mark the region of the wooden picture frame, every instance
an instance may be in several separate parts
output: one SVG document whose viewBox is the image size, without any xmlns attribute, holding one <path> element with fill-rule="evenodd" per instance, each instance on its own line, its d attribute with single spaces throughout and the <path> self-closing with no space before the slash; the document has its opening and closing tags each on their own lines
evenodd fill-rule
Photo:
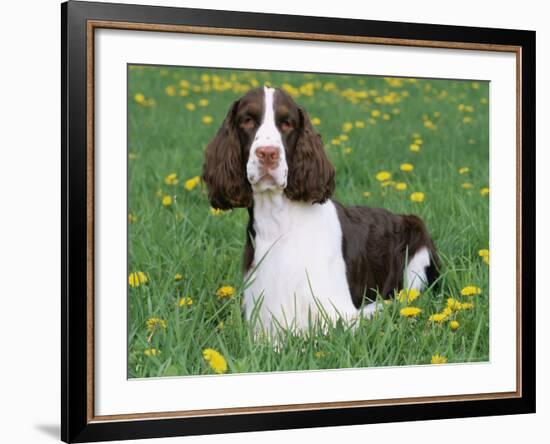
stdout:
<svg viewBox="0 0 550 444">
<path fill-rule="evenodd" d="M 527 413 L 535 411 L 535 32 L 524 31 L 297 16 L 70 1 L 62 4 L 62 329 L 62 395 L 61 435 L 64 442 L 80 442 L 329 426 Z M 110 29 L 260 38 L 380 45 L 391 45 L 422 48 L 463 49 L 480 51 L 513 53 L 516 57 L 516 121 L 517 125 L 516 146 L 517 259 L 516 318 L 516 390 L 510 392 L 301 404 L 150 413 L 142 412 L 130 415 L 94 415 L 94 32 L 99 29 Z"/>
</svg>

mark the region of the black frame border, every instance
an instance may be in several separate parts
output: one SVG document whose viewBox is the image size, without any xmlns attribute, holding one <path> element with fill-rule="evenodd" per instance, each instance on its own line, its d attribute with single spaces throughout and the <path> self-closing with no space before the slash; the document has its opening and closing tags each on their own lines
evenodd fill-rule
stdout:
<svg viewBox="0 0 550 444">
<path fill-rule="evenodd" d="M 134 5 L 69 1 L 61 5 L 61 138 L 62 142 L 61 169 L 62 212 L 61 331 L 61 439 L 66 442 L 84 442 L 301 428 L 530 413 L 535 413 L 536 341 L 535 312 L 535 90 L 535 31 L 528 31 L 316 17 Z M 475 43 L 519 46 L 521 50 L 521 103 L 516 104 L 522 109 L 521 132 L 521 203 L 521 237 L 522 241 L 521 278 L 522 305 L 521 310 L 521 396 L 512 398 L 408 404 L 266 413 L 252 413 L 180 418 L 89 422 L 87 415 L 87 334 L 87 20 L 97 20 L 258 30 L 451 42 Z"/>
</svg>

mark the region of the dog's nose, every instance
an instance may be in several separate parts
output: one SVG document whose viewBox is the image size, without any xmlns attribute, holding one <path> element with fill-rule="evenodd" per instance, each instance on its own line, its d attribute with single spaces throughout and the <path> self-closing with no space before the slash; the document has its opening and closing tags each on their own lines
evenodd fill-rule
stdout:
<svg viewBox="0 0 550 444">
<path fill-rule="evenodd" d="M 274 146 L 264 146 L 256 148 L 256 156 L 258 157 L 259 161 L 262 166 L 271 167 L 276 166 L 279 160 L 280 156 L 280 151 L 278 147 Z"/>
</svg>

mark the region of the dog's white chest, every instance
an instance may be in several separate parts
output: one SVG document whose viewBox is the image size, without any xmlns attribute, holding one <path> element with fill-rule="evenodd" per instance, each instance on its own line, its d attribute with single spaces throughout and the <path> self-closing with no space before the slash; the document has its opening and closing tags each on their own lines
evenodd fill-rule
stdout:
<svg viewBox="0 0 550 444">
<path fill-rule="evenodd" d="M 308 325 L 308 319 L 319 319 L 322 309 L 332 321 L 341 316 L 349 319 L 358 313 L 352 302 L 346 278 L 345 263 L 342 254 L 342 233 L 336 210 L 331 200 L 322 205 L 288 201 L 282 194 L 271 194 L 255 199 L 254 208 L 255 250 L 253 266 L 245 278 L 248 285 L 244 295 L 245 313 L 249 321 L 256 311 L 264 328 L 269 330 L 275 322 L 286 328 L 306 329 Z"/>
</svg>

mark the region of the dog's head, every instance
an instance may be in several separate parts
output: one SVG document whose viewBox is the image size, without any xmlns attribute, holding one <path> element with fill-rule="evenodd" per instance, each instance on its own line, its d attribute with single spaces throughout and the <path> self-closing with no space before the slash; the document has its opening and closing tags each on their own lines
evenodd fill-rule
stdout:
<svg viewBox="0 0 550 444">
<path fill-rule="evenodd" d="M 325 152 L 320 136 L 314 129 L 306 112 L 283 90 L 265 87 L 253 89 L 232 104 L 226 117 L 213 140 L 209 144 L 206 150 L 203 171 L 203 179 L 207 186 L 210 201 L 213 208 L 226 209 L 252 206 L 253 194 L 281 190 L 289 199 L 314 203 L 322 203 L 332 195 L 334 188 L 334 169 Z"/>
</svg>

